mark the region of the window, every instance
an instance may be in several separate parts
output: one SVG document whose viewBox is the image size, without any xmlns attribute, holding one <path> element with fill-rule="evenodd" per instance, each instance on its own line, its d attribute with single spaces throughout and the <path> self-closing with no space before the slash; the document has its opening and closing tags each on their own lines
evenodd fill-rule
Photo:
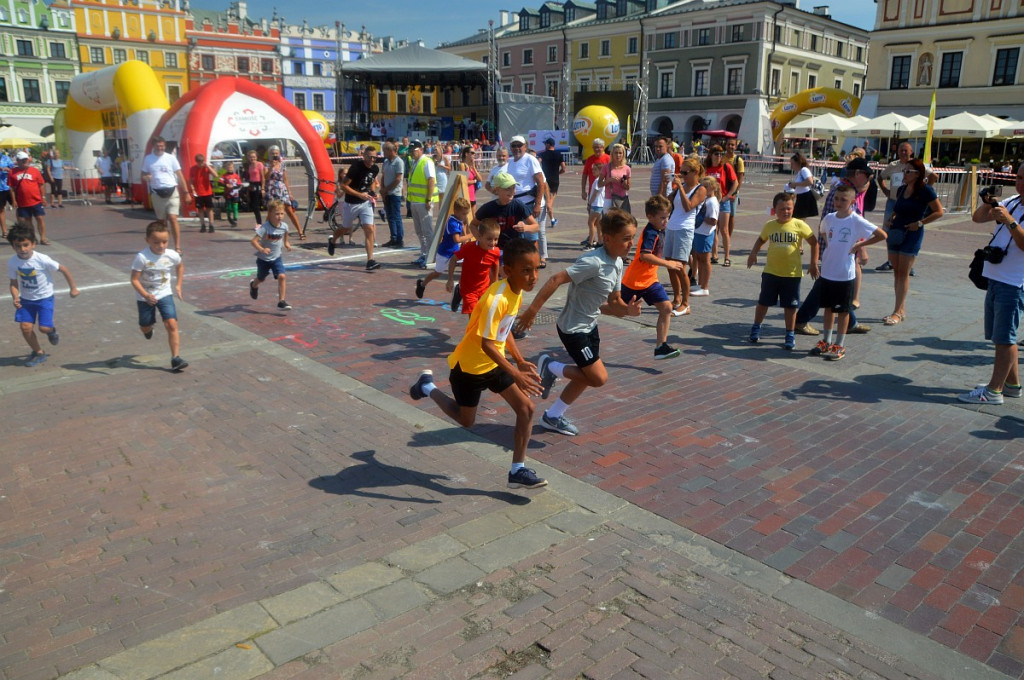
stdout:
<svg viewBox="0 0 1024 680">
<path fill-rule="evenodd" d="M 693 96 L 709 96 L 709 69 L 705 68 L 700 68 L 693 71 Z"/>
<path fill-rule="evenodd" d="M 610 78 L 606 76 L 598 78 L 598 84 L 597 91 L 610 91 Z"/>
<path fill-rule="evenodd" d="M 790 89 L 788 94 L 792 96 L 800 92 L 800 88 L 799 84 L 800 78 L 800 74 L 797 72 L 791 72 L 791 78 Z"/>
<path fill-rule="evenodd" d="M 743 25 L 734 25 L 731 29 L 731 42 L 739 42 L 743 41 Z"/>
<path fill-rule="evenodd" d="M 462 96 L 462 106 L 466 107 L 470 106 L 470 92 L 469 88 L 462 88 L 461 92 Z"/>
<path fill-rule="evenodd" d="M 627 54 L 634 55 L 638 53 L 638 38 L 634 36 L 635 37 L 629 37 L 627 43 Z"/>
<path fill-rule="evenodd" d="M 727 71 L 727 94 L 732 95 L 737 95 L 742 94 L 743 88 L 743 72 L 745 70 L 741 67 L 729 67 Z"/>
<path fill-rule="evenodd" d="M 610 40 L 605 39 L 600 41 L 600 47 L 599 45 L 600 53 L 601 57 L 610 57 Z"/>
<path fill-rule="evenodd" d="M 581 42 L 580 45 L 580 59 L 585 59 L 589 58 L 589 42 Z"/>
<path fill-rule="evenodd" d="M 325 109 L 324 95 L 319 93 L 315 93 L 312 95 L 313 109 L 315 111 L 324 111 Z"/>
<path fill-rule="evenodd" d="M 41 103 L 41 94 L 38 79 L 27 79 L 27 78 L 22 81 L 24 93 L 24 101 L 30 103 Z"/>
<path fill-rule="evenodd" d="M 911 56 L 907 55 L 901 56 L 893 56 L 890 80 L 890 89 L 908 89 L 910 80 Z"/>
<path fill-rule="evenodd" d="M 528 82 L 523 84 L 523 93 L 525 94 L 532 95 L 534 88 L 534 83 Z"/>
<path fill-rule="evenodd" d="M 576 17 L 575 14 L 575 7 L 567 4 L 564 8 L 564 21 L 567 23 L 574 21 Z"/>
<path fill-rule="evenodd" d="M 20 56 L 34 56 L 32 41 L 28 40 L 16 40 L 17 54 Z"/>
<path fill-rule="evenodd" d="M 169 52 L 164 54 L 164 61 L 165 67 L 170 68 L 178 68 L 178 54 L 173 52 Z"/>
<path fill-rule="evenodd" d="M 502 87 L 502 91 L 508 93 L 512 92 L 512 85 L 510 84 L 503 84 Z"/>
<path fill-rule="evenodd" d="M 509 67 L 511 64 L 511 59 L 510 52 L 505 51 L 502 55 L 502 67 Z"/>
<path fill-rule="evenodd" d="M 836 55 L 839 59 L 843 57 L 844 49 L 844 43 L 840 42 L 836 42 Z"/>
<path fill-rule="evenodd" d="M 616 16 L 621 17 L 626 16 L 627 12 L 628 12 L 626 0 L 616 0 Z"/>
<path fill-rule="evenodd" d="M 775 24 L 773 32 L 773 39 L 775 43 L 782 43 L 782 28 L 779 24 Z"/>
<path fill-rule="evenodd" d="M 250 62 L 248 57 L 236 57 L 236 70 L 240 73 L 248 73 L 250 70 Z"/>
<path fill-rule="evenodd" d="M 709 45 L 711 42 L 711 31 L 707 27 L 702 29 L 698 29 L 696 33 L 696 44 L 700 46 Z"/>
<path fill-rule="evenodd" d="M 64 43 L 56 42 L 50 42 L 49 45 L 50 53 L 50 57 L 53 58 L 66 59 L 66 49 Z"/>
<path fill-rule="evenodd" d="M 292 65 L 293 67 L 291 72 L 295 75 L 305 75 L 304 62 L 302 61 L 294 61 Z"/>
<path fill-rule="evenodd" d="M 666 33 L 664 37 L 664 48 L 669 49 L 674 48 L 678 46 L 678 34 L 674 32 L 670 33 Z"/>
<path fill-rule="evenodd" d="M 526 31 L 530 29 L 529 16 L 525 14 L 520 16 L 519 25 L 519 31 Z"/>
<path fill-rule="evenodd" d="M 781 82 L 781 78 L 782 74 L 781 69 L 773 68 L 772 67 L 770 79 L 770 96 L 780 96 Z"/>
<path fill-rule="evenodd" d="M 843 89 L 843 82 L 841 78 L 836 78 L 834 81 L 834 88 L 837 89 Z"/>
<path fill-rule="evenodd" d="M 813 52 L 817 52 L 818 48 L 818 35 L 810 35 L 810 50 Z"/>
<path fill-rule="evenodd" d="M 306 109 L 306 94 L 301 92 L 297 92 L 293 94 L 293 98 L 294 104 L 298 109 L 302 110 Z"/>
<path fill-rule="evenodd" d="M 960 77 L 960 73 L 962 65 L 963 52 L 950 52 L 942 55 L 942 59 L 938 87 L 941 88 L 954 88 L 959 86 Z"/>
<path fill-rule="evenodd" d="M 812 89 L 817 87 L 817 74 L 808 74 L 808 86 L 807 84 L 808 89 Z"/>
<path fill-rule="evenodd" d="M 202 70 L 209 71 L 215 71 L 215 59 L 213 55 L 203 54 L 201 57 L 201 66 Z"/>
<path fill-rule="evenodd" d="M 541 13 L 540 20 L 540 28 L 546 28 L 550 27 L 550 11 L 546 11 Z"/>
<path fill-rule="evenodd" d="M 854 83 L 853 88 L 853 92 L 854 96 L 859 97 L 861 92 L 861 87 L 860 83 Z"/>
<path fill-rule="evenodd" d="M 104 63 L 104 55 L 102 47 L 90 47 L 90 61 L 93 63 Z"/>
<path fill-rule="evenodd" d="M 260 63 L 261 72 L 264 74 L 273 74 L 274 70 L 274 60 L 270 58 L 261 58 Z"/>
<path fill-rule="evenodd" d="M 557 46 L 548 46 L 548 54 L 547 59 L 548 63 L 552 63 L 557 61 L 557 57 L 558 51 Z"/>
<path fill-rule="evenodd" d="M 994 86 L 1013 85 L 1016 80 L 1016 75 L 1017 65 L 1019 60 L 1020 48 L 1015 47 L 997 50 L 992 85 Z"/>
<path fill-rule="evenodd" d="M 54 81 L 56 96 L 56 100 L 58 104 L 65 104 L 68 97 L 71 85 L 71 81 Z"/>
<path fill-rule="evenodd" d="M 523 49 L 523 65 L 529 65 L 533 64 L 533 49 Z"/>
<path fill-rule="evenodd" d="M 559 95 L 558 90 L 558 81 L 554 80 L 547 81 L 547 96 L 557 99 Z"/>
<path fill-rule="evenodd" d="M 443 106 L 446 108 L 450 108 L 453 106 L 452 99 L 452 90 L 447 88 L 443 92 Z"/>
<path fill-rule="evenodd" d="M 674 96 L 674 72 L 669 71 L 660 73 L 660 83 L 659 92 L 661 98 L 670 98 Z"/>
<path fill-rule="evenodd" d="M 144 50 L 138 50 L 138 48 L 135 52 L 135 58 L 139 61 L 143 63 L 149 64 L 150 63 L 148 51 Z"/>
<path fill-rule="evenodd" d="M 124 63 L 127 59 L 127 53 L 126 49 L 120 48 L 113 48 L 113 63 L 116 64 Z"/>
<path fill-rule="evenodd" d="M 313 76 L 323 76 L 323 66 L 321 62 L 315 62 L 312 64 Z"/>
<path fill-rule="evenodd" d="M 863 47 L 859 46 L 856 49 L 856 61 L 860 62 L 863 61 Z"/>
<path fill-rule="evenodd" d="M 603 0 L 598 0 L 596 7 L 596 16 L 598 20 L 604 20 L 608 18 L 608 14 L 607 10 L 608 8 L 607 3 L 602 1 Z"/>
<path fill-rule="evenodd" d="M 388 92 L 377 92 L 377 112 L 384 112 L 388 110 Z"/>
<path fill-rule="evenodd" d="M 580 78 L 580 87 L 579 92 L 588 92 L 590 88 L 590 82 L 589 78 Z"/>
<path fill-rule="evenodd" d="M 396 95 L 396 108 L 398 113 L 407 113 L 407 104 L 408 98 L 407 93 L 403 92 L 397 92 Z"/>
<path fill-rule="evenodd" d="M 0 77 L 0 102 L 9 102 L 6 79 Z"/>
<path fill-rule="evenodd" d="M 179 99 L 181 95 L 181 89 L 179 85 L 167 85 L 167 94 L 170 105 L 174 103 Z"/>
<path fill-rule="evenodd" d="M 434 113 L 433 106 L 433 93 L 426 92 L 421 95 L 422 107 L 422 114 L 429 115 Z"/>
<path fill-rule="evenodd" d="M 792 40 L 791 45 L 797 47 L 801 47 L 801 32 L 794 30 L 792 34 Z"/>
</svg>

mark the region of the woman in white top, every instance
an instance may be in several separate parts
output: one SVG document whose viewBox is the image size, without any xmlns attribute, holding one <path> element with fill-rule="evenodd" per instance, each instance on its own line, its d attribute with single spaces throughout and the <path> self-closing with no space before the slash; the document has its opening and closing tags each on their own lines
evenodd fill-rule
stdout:
<svg viewBox="0 0 1024 680">
<path fill-rule="evenodd" d="M 709 296 L 709 282 L 712 271 L 711 264 L 711 253 L 715 238 L 722 195 L 721 186 L 716 178 L 709 176 L 701 180 L 701 185 L 705 188 L 707 195 L 704 202 L 704 216 L 701 224 L 695 227 L 695 231 L 691 257 L 691 283 L 695 278 L 699 285 L 693 285 L 690 290 L 690 296 Z"/>
<path fill-rule="evenodd" d="M 785 186 L 785 190 L 796 192 L 796 198 L 793 217 L 806 220 L 819 214 L 816 197 L 812 191 L 814 180 L 807 158 L 798 152 L 791 157 L 791 166 L 794 176 Z"/>
<path fill-rule="evenodd" d="M 442 143 L 438 142 L 433 145 L 433 157 L 436 173 L 436 189 L 439 197 L 443 197 L 447 187 L 449 174 L 452 169 L 451 161 L 449 155 L 445 153 L 445 149 Z"/>
<path fill-rule="evenodd" d="M 708 191 L 699 183 L 703 176 L 703 167 L 696 158 L 688 158 L 683 161 L 679 175 L 673 176 L 671 197 L 672 208 L 665 234 L 665 242 L 663 251 L 665 259 L 679 261 L 684 265 L 680 270 L 668 270 L 673 293 L 673 317 L 690 314 L 689 299 L 689 282 L 686 268 L 689 261 L 694 233 L 696 214 L 706 197 Z"/>
</svg>

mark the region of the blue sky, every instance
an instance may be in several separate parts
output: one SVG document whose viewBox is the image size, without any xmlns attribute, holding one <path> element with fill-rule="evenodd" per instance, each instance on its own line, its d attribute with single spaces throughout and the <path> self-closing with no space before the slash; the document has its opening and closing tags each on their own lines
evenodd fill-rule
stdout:
<svg viewBox="0 0 1024 680">
<path fill-rule="evenodd" d="M 313 25 L 332 25 L 336 19 L 345 23 L 348 28 L 358 29 L 363 25 L 375 36 L 390 36 L 411 40 L 422 39 L 427 46 L 434 47 L 440 42 L 457 40 L 473 34 L 480 28 L 486 28 L 489 18 L 497 22 L 501 8 L 517 11 L 526 6 L 540 6 L 541 0 L 516 4 L 491 0 L 444 0 L 440 3 L 426 0 L 375 0 L 371 2 L 351 0 L 341 3 L 315 2 L 308 0 L 299 0 L 289 3 L 282 0 L 247 0 L 248 13 L 252 17 L 272 17 L 275 6 L 290 24 L 300 24 L 304 17 Z M 800 0 L 800 8 L 811 12 L 814 6 L 830 5 L 833 18 L 866 30 L 872 30 L 877 4 L 868 0 Z M 224 10 L 230 0 L 193 0 L 191 5 L 199 9 Z"/>
</svg>

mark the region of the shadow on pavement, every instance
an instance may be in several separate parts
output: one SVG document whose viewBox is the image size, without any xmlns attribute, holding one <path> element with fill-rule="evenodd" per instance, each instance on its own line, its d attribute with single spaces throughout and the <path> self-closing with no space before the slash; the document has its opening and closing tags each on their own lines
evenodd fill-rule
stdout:
<svg viewBox="0 0 1024 680">
<path fill-rule="evenodd" d="M 365 341 L 375 347 L 397 345 L 402 348 L 386 352 L 371 354 L 374 360 L 395 361 L 406 359 L 422 359 L 424 363 L 428 363 L 428 359 L 436 357 L 447 357 L 453 350 L 452 338 L 446 333 L 440 330 L 431 328 L 423 328 L 424 335 L 409 337 L 385 338 L 369 338 Z M 415 381 L 415 376 L 409 380 Z"/>
<path fill-rule="evenodd" d="M 989 440 L 1006 440 L 1010 441 L 1024 439 L 1024 419 L 1016 415 L 999 417 L 993 424 L 993 430 L 974 430 L 970 434 L 980 439 Z"/>
<path fill-rule="evenodd" d="M 170 369 L 162 366 L 158 366 L 138 361 L 137 355 L 122 355 L 122 356 L 104 360 L 100 360 L 84 363 L 69 363 L 61 364 L 62 368 L 69 370 L 91 373 L 105 374 L 108 369 L 117 368 L 125 368 L 143 370 L 154 370 L 170 372 Z"/>
<path fill-rule="evenodd" d="M 452 480 L 447 475 L 426 473 L 384 463 L 376 459 L 374 450 L 365 450 L 353 453 L 351 457 L 363 462 L 343 469 L 333 476 L 320 476 L 309 481 L 310 486 L 328 493 L 340 495 L 429 504 L 438 504 L 440 500 L 433 498 L 419 498 L 409 495 L 395 495 L 368 489 L 382 488 L 419 487 L 432 493 L 447 496 L 484 496 L 515 505 L 524 505 L 530 502 L 530 498 L 508 492 L 484 490 L 465 487 L 449 487 L 442 484 L 438 480 Z"/>
</svg>

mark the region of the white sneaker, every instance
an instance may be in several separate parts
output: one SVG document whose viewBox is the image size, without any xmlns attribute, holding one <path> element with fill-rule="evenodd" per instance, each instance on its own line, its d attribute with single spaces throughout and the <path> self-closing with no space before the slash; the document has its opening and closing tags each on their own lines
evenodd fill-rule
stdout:
<svg viewBox="0 0 1024 680">
<path fill-rule="evenodd" d="M 1002 393 L 994 393 L 989 390 L 986 385 L 982 385 L 971 391 L 965 394 L 958 395 L 957 399 L 962 402 L 976 404 L 1004 404 L 1004 399 Z"/>
<path fill-rule="evenodd" d="M 691 294 L 690 292 L 691 297 L 698 297 L 709 296 L 710 294 L 709 289 L 704 289 L 698 288 L 695 290 L 691 289 Z"/>
</svg>

